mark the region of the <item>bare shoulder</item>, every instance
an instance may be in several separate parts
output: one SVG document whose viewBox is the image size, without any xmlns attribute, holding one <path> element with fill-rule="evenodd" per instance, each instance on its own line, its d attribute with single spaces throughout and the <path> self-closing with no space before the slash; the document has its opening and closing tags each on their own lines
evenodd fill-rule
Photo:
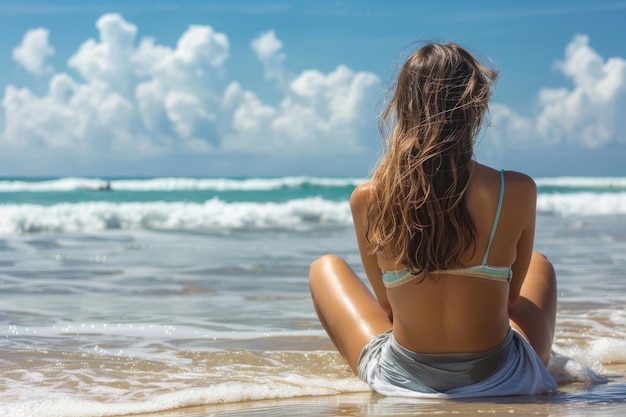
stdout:
<svg viewBox="0 0 626 417">
<path fill-rule="evenodd" d="M 533 179 L 529 175 L 514 171 L 505 171 L 505 190 L 504 195 L 506 211 L 509 215 L 508 217 L 521 221 L 525 224 L 534 223 L 534 219 L 536 214 L 537 194 L 537 187 Z"/>
<path fill-rule="evenodd" d="M 533 179 L 529 176 L 521 172 L 505 170 L 504 174 L 506 190 L 505 195 L 508 199 L 516 197 L 523 199 L 527 199 L 527 197 L 536 194 L 536 185 Z M 499 192 L 500 182 L 500 170 L 478 163 L 476 165 L 479 181 L 485 189 L 489 190 L 490 194 L 494 192 Z"/>
<path fill-rule="evenodd" d="M 537 188 L 536 184 L 531 177 L 523 173 L 515 171 L 505 171 L 505 176 L 506 186 L 509 191 L 508 195 L 518 199 L 525 200 L 536 198 Z"/>
<path fill-rule="evenodd" d="M 353 212 L 360 211 L 366 208 L 370 198 L 371 190 L 371 185 L 368 181 L 357 186 L 354 190 L 351 195 L 350 201 L 350 205 Z"/>
</svg>

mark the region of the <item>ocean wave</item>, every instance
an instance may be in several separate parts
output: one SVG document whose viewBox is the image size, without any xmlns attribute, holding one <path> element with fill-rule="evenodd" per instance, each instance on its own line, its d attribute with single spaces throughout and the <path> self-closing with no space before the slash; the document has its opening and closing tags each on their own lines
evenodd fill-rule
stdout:
<svg viewBox="0 0 626 417">
<path fill-rule="evenodd" d="M 261 382 L 225 382 L 204 387 L 189 387 L 191 384 L 179 384 L 178 390 L 160 394 L 146 393 L 146 398 L 132 401 L 122 398 L 114 402 L 106 402 L 82 398 L 76 395 L 60 394 L 51 395 L 47 392 L 30 395 L 36 398 L 17 401 L 10 401 L 0 405 L 1 415 L 51 417 L 62 416 L 73 417 L 96 416 L 118 416 L 122 415 L 165 412 L 170 411 L 176 414 L 181 409 L 189 407 L 232 404 L 266 400 L 286 400 L 304 397 L 318 397 L 322 398 L 343 393 L 366 393 L 370 391 L 365 383 L 353 377 L 346 377 L 333 379 L 325 378 L 313 378 L 295 375 L 287 375 L 281 378 L 269 378 L 264 375 L 260 375 Z M 294 415 L 301 412 L 303 405 L 301 402 L 290 406 L 283 406 L 282 410 Z M 104 394 L 116 393 L 123 390 L 106 387 Z M 317 407 L 304 403 L 305 410 L 318 411 Z M 216 415 L 214 412 L 206 415 Z"/>
<path fill-rule="evenodd" d="M 621 215 L 626 214 L 626 192 L 608 193 L 579 192 L 577 193 L 566 193 L 538 194 L 537 209 L 539 213 L 567 216 L 581 215 L 585 216 L 602 215 Z"/>
<path fill-rule="evenodd" d="M 129 203 L 96 202 L 62 203 L 49 206 L 26 204 L 8 204 L 0 205 L 0 236 L 40 233 L 71 233 L 92 232 L 117 229 L 178 230 L 210 233 L 230 230 L 297 229 L 309 230 L 317 227 L 351 225 L 351 215 L 348 201 L 335 202 L 316 197 L 292 200 L 282 203 L 256 203 L 248 202 L 228 203 L 215 198 L 202 203 L 169 202 Z"/>
<path fill-rule="evenodd" d="M 582 191 L 583 190 L 626 190 L 626 177 L 553 177 L 549 178 L 537 178 L 535 181 L 540 190 L 543 188 L 570 189 Z"/>
<path fill-rule="evenodd" d="M 288 400 L 303 397 L 327 397 L 333 395 L 355 393 L 367 393 L 371 390 L 365 383 L 346 371 L 346 366 L 337 352 L 321 351 L 297 352 L 280 351 L 256 353 L 239 350 L 228 352 L 193 352 L 187 360 L 162 361 L 158 359 L 143 360 L 122 355 L 108 355 L 92 351 L 81 353 L 81 360 L 75 362 L 71 370 L 60 369 L 56 364 L 40 363 L 39 369 L 16 372 L 3 380 L 3 395 L 8 398 L 0 404 L 0 415 L 23 416 L 114 416 L 171 411 L 175 412 L 187 407 L 232 404 L 265 400 Z M 77 379 L 74 375 L 80 375 L 80 391 L 75 388 Z"/>
<path fill-rule="evenodd" d="M 0 180 L 0 192 L 68 192 L 84 190 L 95 191 L 105 190 L 134 191 L 172 191 L 195 190 L 236 191 L 268 191 L 280 189 L 315 188 L 338 188 L 353 187 L 365 181 L 365 178 L 331 178 L 299 176 L 295 177 L 234 179 L 230 178 L 195 178 L 173 177 L 138 179 L 107 179 L 73 177 L 42 180 Z"/>
<path fill-rule="evenodd" d="M 252 230 L 275 229 L 309 230 L 327 226 L 350 226 L 352 221 L 348 200 L 332 201 L 318 196 L 278 202 L 228 202 L 214 198 L 201 203 L 187 202 L 92 202 L 60 203 L 51 205 L 0 203 L 0 236 L 5 236 L 38 233 L 77 233 L 119 229 L 136 230 L 165 230 L 210 233 L 233 230 Z M 581 192 L 540 194 L 536 203 L 539 215 L 584 216 L 626 215 L 626 192 L 608 193 Z"/>
<path fill-rule="evenodd" d="M 364 177 L 339 178 L 303 176 L 289 176 L 272 178 L 207 178 L 173 177 L 118 179 L 71 177 L 49 179 L 27 180 L 8 179 L 0 180 L 0 192 L 68 192 L 84 190 L 98 191 L 108 189 L 124 191 L 173 191 L 196 190 L 235 191 L 268 191 L 280 189 L 319 188 L 337 188 L 354 187 L 366 181 Z M 626 191 L 626 177 L 546 177 L 534 179 L 540 190 L 593 191 Z"/>
</svg>

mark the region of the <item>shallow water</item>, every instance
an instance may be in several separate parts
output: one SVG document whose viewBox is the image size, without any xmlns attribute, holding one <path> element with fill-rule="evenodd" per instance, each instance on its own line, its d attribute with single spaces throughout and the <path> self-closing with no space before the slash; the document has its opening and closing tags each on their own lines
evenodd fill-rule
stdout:
<svg viewBox="0 0 626 417">
<path fill-rule="evenodd" d="M 309 397 L 224 404 L 208 406 L 192 407 L 159 413 L 147 413 L 146 417 L 168 417 L 243 416 L 265 417 L 302 415 L 318 417 L 331 417 L 336 416 L 359 417 L 450 415 L 469 416 L 492 415 L 545 416 L 607 416 L 622 417 L 626 408 L 626 378 L 622 378 L 607 384 L 598 385 L 574 384 L 563 385 L 558 393 L 545 395 L 493 398 L 454 401 L 450 400 L 421 400 L 401 398 L 386 398 L 373 393 L 344 394 L 331 396 Z M 614 373 L 626 374 L 626 367 L 614 368 Z"/>
<path fill-rule="evenodd" d="M 338 253 L 362 273 L 352 229 L 346 218 L 348 192 L 342 184 L 343 197 L 322 207 L 294 206 L 289 206 L 290 219 L 283 213 L 287 203 L 264 203 L 263 223 L 234 203 L 223 214 L 232 220 L 210 220 L 220 227 L 187 227 L 199 217 L 167 228 L 168 217 L 158 226 L 136 219 L 137 227 L 93 228 L 94 211 L 76 202 L 55 214 L 54 222 L 26 215 L 13 218 L 12 228 L 30 232 L 0 234 L 0 362 L 0 415 L 83 416 L 152 413 L 156 415 L 293 415 L 295 410 L 310 415 L 391 415 L 512 413 L 547 415 L 624 415 L 626 352 L 626 217 L 617 210 L 611 214 L 539 212 L 536 246 L 553 260 L 559 276 L 559 307 L 554 362 L 551 369 L 561 382 L 560 392 L 551 396 L 455 402 L 395 400 L 372 394 L 364 383 L 355 378 L 328 340 L 311 306 L 306 278 L 310 261 L 327 252 Z M 592 377 L 579 363 L 599 374 L 609 376 L 609 384 L 592 384 Z M 27 223 L 63 225 L 52 230 L 34 232 Z M 130 218 L 142 210 L 130 214 L 118 207 L 121 218 Z M 195 207 L 176 218 L 194 217 Z M 49 215 L 46 205 L 36 207 Z"/>
</svg>

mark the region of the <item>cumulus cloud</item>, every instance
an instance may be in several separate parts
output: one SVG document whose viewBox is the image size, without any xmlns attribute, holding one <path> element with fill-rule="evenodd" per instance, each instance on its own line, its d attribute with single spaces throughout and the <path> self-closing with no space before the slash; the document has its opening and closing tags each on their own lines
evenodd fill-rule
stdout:
<svg viewBox="0 0 626 417">
<path fill-rule="evenodd" d="M 47 29 L 41 28 L 28 31 L 13 52 L 13 59 L 33 75 L 49 75 L 47 92 L 37 93 L 27 87 L 5 86 L 2 102 L 4 123 L 0 127 L 0 149 L 7 151 L 23 149 L 25 153 L 38 149 L 82 156 L 142 157 L 176 152 L 240 152 L 295 156 L 359 152 L 376 136 L 374 107 L 383 95 L 379 76 L 340 65 L 329 72 L 310 69 L 297 73 L 290 72 L 283 43 L 272 29 L 250 41 L 251 52 L 256 55 L 265 79 L 278 89 L 271 104 L 242 81 L 231 79 L 228 72 L 230 45 L 227 35 L 205 25 L 190 25 L 173 46 L 159 44 L 151 37 L 138 38 L 139 29 L 118 14 L 105 14 L 96 21 L 97 38 L 85 40 L 68 59 L 66 71 L 55 72 L 46 60 L 54 54 Z M 499 102 L 491 105 L 491 123 L 495 128 L 487 129 L 486 140 L 492 149 L 552 147 L 565 144 L 576 144 L 592 148 L 626 141 L 626 123 L 620 112 L 626 105 L 626 60 L 620 57 L 604 58 L 593 49 L 587 36 L 577 34 L 566 47 L 564 57 L 553 66 L 572 85 L 567 88 L 544 88 L 538 91 L 534 115 L 524 115 Z"/>
<path fill-rule="evenodd" d="M 137 27 L 127 22 L 117 14 L 105 14 L 96 23 L 100 38 L 99 40 L 89 39 L 82 44 L 79 49 L 68 61 L 68 66 L 76 70 L 85 81 L 93 83 L 101 82 L 109 86 L 112 90 L 127 94 L 133 83 L 133 59 L 135 38 L 137 33 Z"/>
<path fill-rule="evenodd" d="M 373 107 L 376 98 L 380 93 L 380 81 L 373 73 L 355 72 L 344 66 L 340 66 L 328 74 L 313 70 L 304 71 L 290 83 L 288 92 L 281 102 L 275 107 L 262 103 L 252 91 L 244 91 L 236 82 L 228 88 L 224 103 L 238 103 L 232 110 L 233 117 L 232 132 L 228 134 L 229 139 L 224 145 L 233 150 L 250 150 L 258 152 L 272 152 L 279 148 L 282 153 L 290 155 L 318 155 L 326 153 L 353 152 L 360 149 L 360 141 L 369 135 L 363 129 L 372 127 L 367 119 L 372 114 L 366 109 Z M 260 143 L 258 138 L 268 138 Z"/>
<path fill-rule="evenodd" d="M 44 28 L 38 28 L 29 31 L 25 34 L 20 45 L 14 48 L 12 55 L 13 59 L 25 69 L 29 72 L 35 75 L 41 75 L 53 71 L 52 67 L 46 64 L 46 59 L 50 56 L 54 55 L 55 51 L 48 41 L 49 32 Z"/>
<path fill-rule="evenodd" d="M 307 70 L 298 75 L 290 75 L 285 66 L 286 55 L 282 50 L 283 44 L 272 30 L 251 41 L 251 47 L 262 65 L 267 79 L 274 81 L 282 95 L 276 104 L 268 104 L 252 90 L 229 78 L 227 64 L 230 48 L 228 37 L 209 26 L 191 25 L 180 37 L 174 47 L 157 44 L 153 38 L 137 38 L 138 28 L 118 14 L 105 14 L 96 21 L 98 38 L 85 40 L 67 62 L 69 71 L 52 74 L 46 94 L 38 95 L 29 89 L 7 85 L 2 100 L 5 122 L 0 137 L 0 147 L 70 151 L 82 155 L 140 157 L 162 153 L 239 151 L 271 153 L 281 155 L 301 155 L 359 151 L 365 127 L 371 125 L 373 113 L 362 110 L 374 104 L 380 94 L 380 81 L 375 74 L 355 71 L 341 65 L 329 73 Z M 45 57 L 54 50 L 47 42 L 48 32 L 41 28 L 35 37 L 29 32 L 16 50 L 40 51 L 32 54 L 17 53 L 22 64 L 30 62 L 32 72 L 45 70 Z"/>
<path fill-rule="evenodd" d="M 506 106 L 496 103 L 491 107 L 493 129 L 489 129 L 488 136 L 494 144 L 503 146 L 536 147 L 550 147 L 561 144 L 579 144 L 591 149 L 611 142 L 626 143 L 626 122 L 622 115 L 626 102 L 626 59 L 615 57 L 604 60 L 589 44 L 589 37 L 584 35 L 576 35 L 566 48 L 564 59 L 555 63 L 555 68 L 573 83 L 573 88 L 544 88 L 539 91 L 537 98 L 537 113 L 531 117 L 523 116 Z"/>
<path fill-rule="evenodd" d="M 271 30 L 262 34 L 251 42 L 251 47 L 254 51 L 264 67 L 264 74 L 266 79 L 275 81 L 279 87 L 283 88 L 287 86 L 290 77 L 287 73 L 283 65 L 286 55 L 281 52 L 282 47 L 282 43 L 276 36 L 275 32 Z"/>
</svg>

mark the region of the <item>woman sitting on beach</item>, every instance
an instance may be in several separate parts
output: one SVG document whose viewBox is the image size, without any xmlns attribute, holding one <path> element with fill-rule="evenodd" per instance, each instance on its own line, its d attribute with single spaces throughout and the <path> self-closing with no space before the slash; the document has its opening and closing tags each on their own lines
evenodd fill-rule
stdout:
<svg viewBox="0 0 626 417">
<path fill-rule="evenodd" d="M 553 390 L 557 385 L 545 367 L 551 352 L 556 316 L 556 279 L 552 265 L 543 255 L 533 252 L 537 189 L 532 179 L 518 172 L 494 170 L 473 160 L 473 148 L 491 97 L 491 87 L 498 75 L 458 45 L 449 44 L 428 44 L 412 54 L 400 70 L 391 101 L 382 115 L 381 132 L 387 133 L 385 151 L 369 183 L 362 184 L 352 193 L 351 206 L 362 263 L 374 295 L 340 256 L 326 255 L 312 263 L 310 274 L 310 288 L 321 323 L 354 372 L 383 395 L 461 397 L 531 394 Z"/>
</svg>

